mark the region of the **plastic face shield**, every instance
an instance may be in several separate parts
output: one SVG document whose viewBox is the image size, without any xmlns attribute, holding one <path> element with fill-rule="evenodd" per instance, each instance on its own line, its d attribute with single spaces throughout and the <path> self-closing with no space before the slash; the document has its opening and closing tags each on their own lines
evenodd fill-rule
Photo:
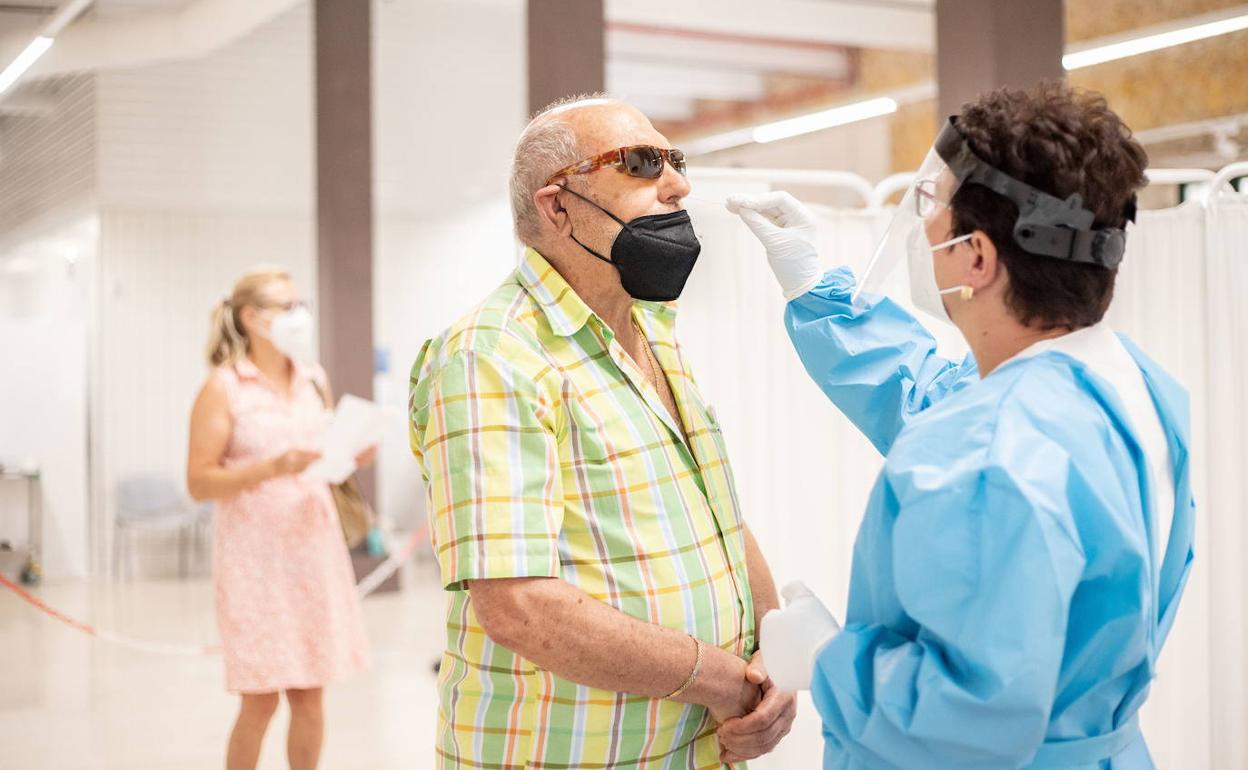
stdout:
<svg viewBox="0 0 1248 770">
<path fill-rule="evenodd" d="M 927 155 L 910 185 L 905 191 L 896 211 L 858 283 L 854 298 L 862 293 L 885 294 L 891 286 L 893 277 L 899 267 L 907 263 L 907 245 L 912 233 L 929 219 L 939 215 L 951 202 L 961 183 L 934 147 Z"/>
<path fill-rule="evenodd" d="M 1082 206 L 1081 196 L 1076 192 L 1064 200 L 1048 194 L 1003 173 L 976 156 L 957 128 L 956 118 L 951 117 L 945 125 L 911 185 L 907 190 L 895 215 L 862 277 L 854 298 L 863 292 L 882 293 L 897 267 L 905 261 L 907 240 L 915 227 L 949 205 L 958 189 L 965 183 L 979 184 L 1017 204 L 1019 215 L 1013 227 L 1014 240 L 1023 251 L 1036 256 L 1060 259 L 1114 269 L 1120 264 L 1125 248 L 1125 231 L 1120 228 L 1093 228 L 1094 214 Z M 1134 204 L 1132 200 L 1123 216 L 1134 222 Z"/>
</svg>

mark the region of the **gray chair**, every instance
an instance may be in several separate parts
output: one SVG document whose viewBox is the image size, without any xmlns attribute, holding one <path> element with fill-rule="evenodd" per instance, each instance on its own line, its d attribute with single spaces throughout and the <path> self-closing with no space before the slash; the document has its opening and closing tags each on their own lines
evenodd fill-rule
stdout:
<svg viewBox="0 0 1248 770">
<path fill-rule="evenodd" d="M 132 534 L 136 531 L 177 531 L 179 539 L 179 576 L 186 578 L 188 562 L 187 551 L 191 545 L 198 546 L 205 519 L 210 515 L 210 507 L 196 504 L 188 498 L 173 479 L 160 475 L 138 475 L 124 479 L 118 484 L 113 551 L 113 563 L 115 574 L 123 578 L 122 545 L 130 552 Z"/>
</svg>

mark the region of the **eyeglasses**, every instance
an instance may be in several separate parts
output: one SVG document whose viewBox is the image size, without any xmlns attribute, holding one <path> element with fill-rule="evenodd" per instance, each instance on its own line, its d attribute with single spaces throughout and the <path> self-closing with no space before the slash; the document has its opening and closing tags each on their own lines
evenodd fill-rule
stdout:
<svg viewBox="0 0 1248 770">
<path fill-rule="evenodd" d="M 948 202 L 942 201 L 937 192 L 937 179 L 923 179 L 914 184 L 916 212 L 920 218 L 927 219 L 941 209 L 948 207 Z"/>
<path fill-rule="evenodd" d="M 657 179 L 662 175 L 665 164 L 669 164 L 679 173 L 685 176 L 687 169 L 685 153 L 678 149 L 667 149 L 645 145 L 618 148 L 584 160 L 560 170 L 546 179 L 549 185 L 556 177 L 586 174 L 604 168 L 615 167 L 632 177 L 648 179 Z"/>
<path fill-rule="evenodd" d="M 311 311 L 311 306 L 309 302 L 300 300 L 281 303 L 257 305 L 262 310 L 279 310 L 284 312 L 288 312 L 300 309 Z"/>
</svg>

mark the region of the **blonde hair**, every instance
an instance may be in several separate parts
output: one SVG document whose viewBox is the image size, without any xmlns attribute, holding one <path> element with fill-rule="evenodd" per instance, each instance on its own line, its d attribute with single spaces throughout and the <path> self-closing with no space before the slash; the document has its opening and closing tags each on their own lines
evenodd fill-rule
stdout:
<svg viewBox="0 0 1248 770">
<path fill-rule="evenodd" d="M 275 283 L 292 281 L 289 271 L 278 268 L 257 268 L 248 272 L 237 280 L 229 297 L 221 300 L 213 307 L 210 338 L 207 349 L 208 363 L 213 367 L 234 363 L 245 356 L 249 348 L 249 341 L 241 322 L 241 310 L 248 306 L 263 307 L 271 296 L 272 287 Z"/>
</svg>

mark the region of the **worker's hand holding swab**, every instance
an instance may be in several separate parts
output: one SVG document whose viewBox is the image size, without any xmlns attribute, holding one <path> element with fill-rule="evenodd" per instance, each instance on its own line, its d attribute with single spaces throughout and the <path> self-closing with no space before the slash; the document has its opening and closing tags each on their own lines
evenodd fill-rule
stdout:
<svg viewBox="0 0 1248 770">
<path fill-rule="evenodd" d="M 738 215 L 762 243 L 766 251 L 769 263 L 784 293 L 786 300 L 791 300 L 811 290 L 821 279 L 823 272 L 816 246 L 816 222 L 814 214 L 789 193 L 781 191 L 756 195 L 733 195 L 728 198 L 726 205 L 728 211 Z"/>
</svg>

